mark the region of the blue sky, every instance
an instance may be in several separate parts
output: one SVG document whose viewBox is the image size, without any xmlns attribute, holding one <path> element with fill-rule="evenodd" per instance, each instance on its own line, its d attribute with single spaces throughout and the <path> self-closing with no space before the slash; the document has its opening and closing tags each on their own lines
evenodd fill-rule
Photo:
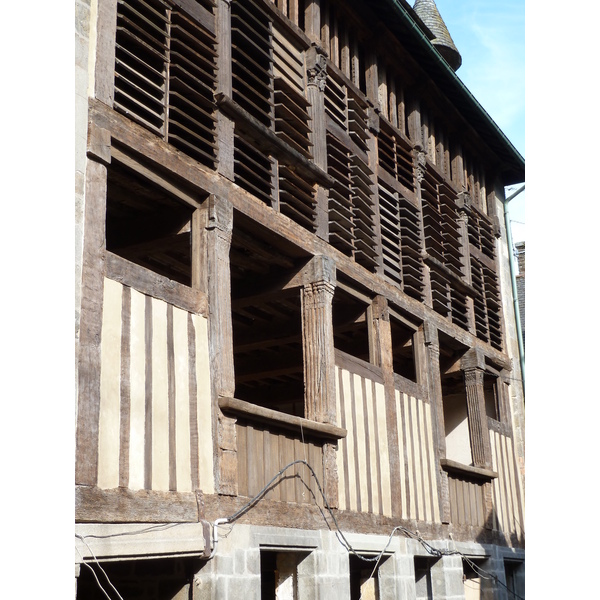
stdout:
<svg viewBox="0 0 600 600">
<path fill-rule="evenodd" d="M 456 73 L 487 112 L 503 131 L 518 151 L 525 157 L 525 0 L 436 0 L 437 7 L 462 57 L 462 65 Z M 525 191 L 508 204 L 512 223 L 513 238 L 515 242 L 525 240 Z"/>
</svg>

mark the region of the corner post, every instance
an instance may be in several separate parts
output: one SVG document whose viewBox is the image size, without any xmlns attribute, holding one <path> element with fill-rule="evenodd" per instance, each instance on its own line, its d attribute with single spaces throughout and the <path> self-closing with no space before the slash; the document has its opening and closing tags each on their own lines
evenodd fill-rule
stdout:
<svg viewBox="0 0 600 600">
<path fill-rule="evenodd" d="M 446 458 L 446 448 L 442 389 L 441 384 L 440 363 L 439 359 L 440 355 L 439 336 L 437 329 L 427 321 L 423 325 L 423 335 L 427 356 L 427 362 L 428 370 L 427 375 L 429 396 L 432 408 L 432 425 L 434 433 L 434 449 L 436 457 L 436 477 L 441 520 L 445 523 L 450 523 L 450 505 L 448 475 L 440 466 L 440 459 Z"/>
<path fill-rule="evenodd" d="M 212 397 L 214 410 L 213 425 L 215 432 L 215 459 L 216 489 L 220 494 L 237 495 L 237 447 L 235 426 L 236 420 L 223 415 L 218 408 L 218 396 L 234 397 L 235 381 L 233 351 L 233 334 L 231 304 L 230 251 L 233 229 L 233 208 L 228 199 L 211 195 L 206 202 L 202 219 L 204 223 L 204 276 L 197 278 L 205 285 L 209 306 L 209 343 Z"/>
</svg>

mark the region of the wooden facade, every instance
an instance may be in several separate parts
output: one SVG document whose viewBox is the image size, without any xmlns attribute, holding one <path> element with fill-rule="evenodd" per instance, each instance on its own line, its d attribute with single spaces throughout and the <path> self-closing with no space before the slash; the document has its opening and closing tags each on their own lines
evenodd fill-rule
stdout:
<svg viewBox="0 0 600 600">
<path fill-rule="evenodd" d="M 76 517 L 79 524 L 212 522 L 257 496 L 276 474 L 297 460 L 309 465 L 297 464 L 244 515 L 244 523 L 314 530 L 327 529 L 314 511 L 330 507 L 345 530 L 383 536 L 400 523 L 429 539 L 485 543 L 518 550 L 524 547 L 522 457 L 516 453 L 523 432 L 512 427 L 523 400 L 502 246 L 502 187 L 524 179 L 524 162 L 429 43 L 432 34 L 405 2 L 339 2 L 335 0 L 97 0 L 94 65 L 90 68 L 84 216 L 79 231 L 83 246 L 77 391 Z M 212 541 L 207 537 L 201 558 L 210 559 Z M 457 455 L 452 431 L 463 432 Z"/>
</svg>

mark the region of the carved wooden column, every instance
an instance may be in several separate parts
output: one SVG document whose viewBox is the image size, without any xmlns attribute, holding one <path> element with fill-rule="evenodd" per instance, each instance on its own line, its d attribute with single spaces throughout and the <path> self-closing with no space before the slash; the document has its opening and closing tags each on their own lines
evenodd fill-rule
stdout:
<svg viewBox="0 0 600 600">
<path fill-rule="evenodd" d="M 313 267 L 302 289 L 302 317 L 305 393 L 305 417 L 318 422 L 334 424 L 336 419 L 335 386 L 335 360 L 333 334 L 332 303 L 336 283 L 335 266 L 332 260 L 318 255 L 311 263 Z"/>
<path fill-rule="evenodd" d="M 198 271 L 193 274 L 196 283 L 203 287 L 208 295 L 209 311 L 208 329 L 212 395 L 214 411 L 213 428 L 216 432 L 214 461 L 217 491 L 222 494 L 237 495 L 237 447 L 235 429 L 235 420 L 222 414 L 218 407 L 218 396 L 233 397 L 235 388 L 230 279 L 230 252 L 233 224 L 233 209 L 231 203 L 225 198 L 210 196 L 206 202 L 198 219 L 204 227 L 199 231 L 202 238 L 197 245 L 204 250 Z"/>
<path fill-rule="evenodd" d="M 484 376 L 485 364 L 483 356 L 473 348 L 464 355 L 460 365 L 464 375 L 466 394 L 469 429 L 471 440 L 472 457 L 474 466 L 492 469 L 492 458 L 485 404 L 484 387 Z M 492 487 L 491 481 L 483 484 L 485 509 L 487 517 L 485 527 L 492 530 L 494 526 Z"/>
<path fill-rule="evenodd" d="M 485 363 L 483 358 L 477 350 L 472 349 L 465 354 L 461 362 L 461 367 L 464 377 L 466 393 L 469 428 L 471 439 L 472 456 L 474 466 L 491 469 L 491 451 L 485 406 L 484 385 L 484 379 Z"/>
<path fill-rule="evenodd" d="M 305 402 L 305 418 L 319 422 L 336 424 L 335 356 L 333 332 L 332 303 L 336 282 L 335 265 L 332 260 L 318 255 L 312 260 L 306 273 L 306 278 L 301 292 L 302 310 L 302 329 L 304 364 Z M 323 448 L 324 492 L 331 507 L 338 507 L 338 479 L 336 458 L 337 444 L 326 443 Z"/>
<path fill-rule="evenodd" d="M 432 411 L 432 425 L 434 436 L 434 449 L 436 456 L 436 477 L 441 519 L 443 523 L 450 523 L 450 504 L 448 480 L 448 473 L 441 468 L 440 459 L 446 458 L 446 449 L 443 404 L 439 355 L 440 357 L 439 337 L 437 329 L 426 321 L 423 326 L 423 336 L 426 349 L 428 370 L 427 377 L 428 390 Z"/>
<path fill-rule="evenodd" d="M 313 145 L 313 156 L 315 165 L 326 171 L 327 165 L 326 126 L 325 105 L 324 100 L 327 75 L 326 66 L 326 54 L 324 49 L 317 45 L 312 45 L 306 52 L 307 86 L 306 91 L 309 104 L 309 110 L 312 131 L 310 135 L 310 140 Z M 328 189 L 318 184 L 316 192 L 316 228 L 315 233 L 323 240 L 328 241 Z"/>
</svg>

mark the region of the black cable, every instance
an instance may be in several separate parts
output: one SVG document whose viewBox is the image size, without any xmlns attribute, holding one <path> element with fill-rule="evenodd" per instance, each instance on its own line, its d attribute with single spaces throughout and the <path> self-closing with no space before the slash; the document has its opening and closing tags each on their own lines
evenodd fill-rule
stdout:
<svg viewBox="0 0 600 600">
<path fill-rule="evenodd" d="M 418 541 L 430 555 L 438 557 L 454 555 L 460 555 L 462 559 L 470 565 L 476 573 L 483 577 L 494 581 L 502 586 L 518 600 L 526 600 L 507 587 L 497 576 L 482 569 L 465 555 L 457 550 L 441 550 L 432 546 L 417 533 L 411 531 L 401 525 L 396 526 L 391 533 L 384 549 L 377 556 L 368 557 L 356 552 L 343 533 L 322 489 L 320 482 L 313 468 L 306 460 L 298 459 L 285 466 L 248 502 L 232 515 L 226 518 L 228 523 L 232 523 L 252 508 L 266 494 L 277 479 L 291 467 L 297 464 L 304 464 L 309 470 L 314 479 L 325 506 L 336 528 L 336 535 L 338 539 L 348 552 L 360 558 L 364 561 L 378 563 L 388 547 L 395 532 L 399 530 L 409 537 Z M 294 477 L 299 477 L 304 485 L 310 490 L 309 486 L 305 483 L 300 474 L 296 473 Z M 330 531 L 332 529 L 321 510 L 321 512 Z M 377 567 L 377 563 L 373 570 L 373 574 Z"/>
</svg>

